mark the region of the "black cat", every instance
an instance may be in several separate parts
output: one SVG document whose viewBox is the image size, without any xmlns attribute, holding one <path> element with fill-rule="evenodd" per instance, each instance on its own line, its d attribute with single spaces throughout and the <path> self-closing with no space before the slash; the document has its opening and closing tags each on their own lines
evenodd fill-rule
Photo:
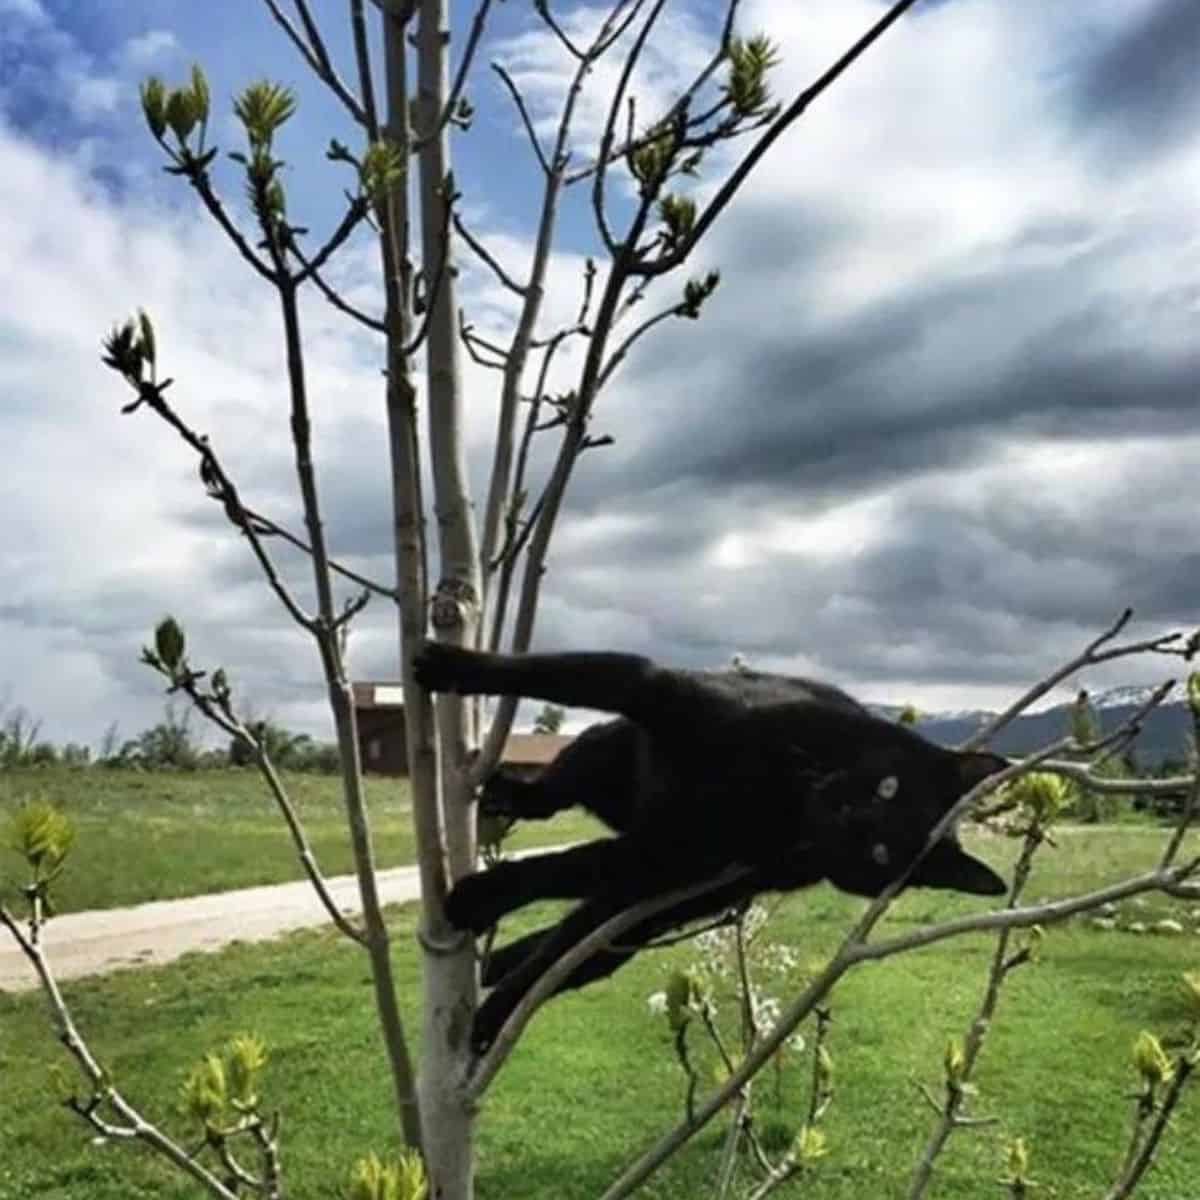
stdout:
<svg viewBox="0 0 1200 1200">
<path fill-rule="evenodd" d="M 485 1049 L 532 983 L 563 953 L 606 920 L 640 901 L 709 879 L 734 865 L 746 868 L 742 876 L 668 909 L 622 935 L 620 944 L 591 956 L 561 986 L 570 989 L 609 975 L 655 937 L 692 919 L 722 912 L 764 890 L 794 890 L 826 879 L 844 891 L 873 897 L 911 865 L 936 823 L 966 790 L 1008 764 L 992 754 L 954 752 L 931 744 L 908 728 L 878 718 L 839 689 L 819 682 L 742 670 L 703 672 L 664 669 L 641 657 L 608 652 L 513 656 L 481 653 L 426 641 L 413 658 L 417 679 L 431 691 L 523 697 L 620 713 L 622 718 L 590 727 L 565 748 L 537 781 L 525 782 L 497 772 L 484 787 L 483 809 L 519 818 L 545 818 L 579 804 L 604 821 L 619 836 L 500 864 L 460 879 L 447 898 L 448 916 L 457 927 L 482 933 L 510 911 L 546 897 L 583 900 L 556 925 L 521 938 L 493 953 L 483 982 L 495 988 L 477 1013 L 472 1037 L 476 1048 Z M 908 884 L 998 896 L 1007 886 L 989 867 L 965 853 L 952 833 L 925 855 Z"/>
</svg>

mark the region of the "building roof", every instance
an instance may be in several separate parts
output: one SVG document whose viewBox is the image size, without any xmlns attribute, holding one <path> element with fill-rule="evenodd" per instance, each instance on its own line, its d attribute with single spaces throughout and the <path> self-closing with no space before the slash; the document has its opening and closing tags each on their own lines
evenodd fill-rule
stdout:
<svg viewBox="0 0 1200 1200">
<path fill-rule="evenodd" d="M 569 735 L 540 733 L 512 733 L 506 741 L 501 757 L 503 763 L 518 765 L 548 765 L 573 738 Z"/>
<path fill-rule="evenodd" d="M 501 757 L 503 763 L 528 766 L 548 765 L 572 739 L 572 735 L 539 733 L 511 733 L 506 742 Z M 403 710 L 402 684 L 398 681 L 352 682 L 353 704 L 358 711 L 386 710 Z"/>
<path fill-rule="evenodd" d="M 353 682 L 351 686 L 353 703 L 356 709 L 403 708 L 402 682 L 398 681 L 382 681 L 380 682 Z"/>
</svg>

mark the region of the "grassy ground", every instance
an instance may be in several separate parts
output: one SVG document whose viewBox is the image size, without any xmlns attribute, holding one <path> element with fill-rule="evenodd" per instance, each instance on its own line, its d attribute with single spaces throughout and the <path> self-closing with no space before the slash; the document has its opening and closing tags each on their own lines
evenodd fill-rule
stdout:
<svg viewBox="0 0 1200 1200">
<path fill-rule="evenodd" d="M 285 1160 L 294 1200 L 332 1196 L 345 1167 L 355 1156 L 389 1145 L 392 1118 L 362 954 L 330 933 L 304 933 L 264 947 L 237 946 L 217 956 L 188 958 L 170 967 L 72 983 L 66 990 L 81 1025 L 121 1086 L 157 1119 L 181 1130 L 176 1098 L 182 1073 L 200 1053 L 238 1029 L 261 1031 L 274 1049 L 265 1092 L 286 1111 Z M 1047 1200 L 1093 1200 L 1102 1194 L 1123 1148 L 1130 1115 L 1129 1046 L 1140 1028 L 1169 1032 L 1183 1019 L 1176 982 L 1181 971 L 1200 968 L 1199 924 L 1190 906 L 1153 900 L 1124 908 L 1123 920 L 1179 916 L 1190 932 L 1174 937 L 1099 931 L 1082 919 L 1048 931 L 1043 962 L 1014 972 L 978 1071 L 976 1112 L 999 1117 L 997 1125 L 957 1134 L 942 1161 L 930 1195 L 945 1200 L 1000 1196 L 1004 1144 L 1017 1133 L 1031 1139 L 1036 1195 Z M 663 1017 L 649 1014 L 645 997 L 662 986 L 668 966 L 691 959 L 689 946 L 644 956 L 609 982 L 556 1000 L 540 1013 L 489 1096 L 480 1128 L 480 1200 L 581 1200 L 597 1196 L 623 1163 L 680 1115 L 682 1084 Z M 972 937 L 860 969 L 837 988 L 830 1046 L 836 1061 L 836 1096 L 825 1123 L 831 1149 L 814 1179 L 777 1193 L 843 1200 L 900 1198 L 933 1118 L 920 1100 L 915 1080 L 938 1090 L 945 1039 L 962 1032 L 975 1006 L 990 942 Z M 54 1106 L 48 1067 L 63 1060 L 36 995 L 0 997 L 0 1200 L 184 1200 L 199 1194 L 143 1152 L 123 1145 L 93 1145 L 77 1119 Z M 1151 830 L 1065 830 L 1030 882 L 1030 898 L 1047 898 L 1151 866 L 1160 842 Z M 786 899 L 771 933 L 799 950 L 802 977 L 833 945 L 860 903 L 821 887 Z M 1146 1200 L 1193 1200 L 1200 1177 L 1199 1097 L 1186 1096 L 1160 1160 L 1140 1193 Z M 710 1195 L 722 1130 L 714 1123 L 642 1193 L 663 1200 Z M 758 1126 L 765 1136 L 797 1124 L 805 1102 L 806 1062 L 795 1058 L 783 1071 L 779 1105 L 772 1079 L 760 1084 Z M 918 891 L 904 896 L 887 923 L 893 931 L 980 907 L 976 900 Z M 397 965 L 411 1023 L 418 980 L 411 909 L 395 913 Z M 975 845 L 995 865 L 1008 860 L 1011 844 L 991 837 Z M 518 932 L 547 914 L 534 912 L 505 931 Z"/>
<path fill-rule="evenodd" d="M 148 772 L 52 768 L 0 771 L 0 838 L 6 814 L 26 796 L 43 796 L 72 816 L 78 835 L 71 866 L 56 893 L 61 912 L 106 908 L 302 878 L 302 873 L 288 833 L 273 802 L 255 771 Z M 285 779 L 323 870 L 328 876 L 352 871 L 352 860 L 337 778 L 295 773 Z M 407 780 L 367 776 L 367 793 L 379 865 L 388 868 L 415 861 Z M 528 823 L 514 835 L 513 847 L 573 840 L 594 833 L 597 824 L 572 813 L 549 823 Z M 0 887 L 20 863 L 0 847 Z"/>
</svg>

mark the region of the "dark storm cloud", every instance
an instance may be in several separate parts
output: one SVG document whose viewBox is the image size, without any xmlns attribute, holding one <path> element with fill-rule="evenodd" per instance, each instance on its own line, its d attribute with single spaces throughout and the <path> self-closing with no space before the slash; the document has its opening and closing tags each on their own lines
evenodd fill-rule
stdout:
<svg viewBox="0 0 1200 1200">
<path fill-rule="evenodd" d="M 1171 431 L 1190 421 L 1200 383 L 1200 354 L 1188 347 L 1143 347 L 1126 332 L 1132 306 L 1098 298 L 1028 333 L 1003 331 L 1004 315 L 1035 303 L 1039 287 L 1060 272 L 1047 268 L 1023 272 L 1018 268 L 903 295 L 830 329 L 784 331 L 732 329 L 713 338 L 692 336 L 681 384 L 688 394 L 675 411 L 647 429 L 641 420 L 635 449 L 622 453 L 617 422 L 618 450 L 586 465 L 584 494 L 628 496 L 686 479 L 696 488 L 745 486 L 824 498 L 851 496 L 923 468 L 971 461 L 998 434 L 1020 429 L 1049 436 L 1075 436 L 1098 431 L 1111 438 Z M 1010 342 L 1008 352 L 973 369 L 974 347 L 989 335 Z M 668 373 L 653 364 L 635 374 L 638 388 L 668 387 Z M 723 348 L 741 342 L 736 360 Z"/>
<path fill-rule="evenodd" d="M 1149 7 L 1141 19 L 1127 26 L 1084 70 L 1073 95 L 1077 123 L 1085 129 L 1098 129 L 1104 143 L 1136 158 L 1176 145 L 1182 139 L 1195 136 L 1196 122 L 1200 114 L 1200 6 L 1193 0 L 1161 0 Z"/>
</svg>

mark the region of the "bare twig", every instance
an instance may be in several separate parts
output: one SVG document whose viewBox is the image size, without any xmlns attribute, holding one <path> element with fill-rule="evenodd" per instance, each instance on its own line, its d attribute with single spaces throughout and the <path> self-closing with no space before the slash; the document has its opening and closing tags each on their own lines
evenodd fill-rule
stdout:
<svg viewBox="0 0 1200 1200">
<path fill-rule="evenodd" d="M 1083 668 L 1116 658 L 1161 650 L 1178 641 L 1180 635 L 1176 633 L 1115 647 L 1103 648 L 1121 633 L 1133 616 L 1133 610 L 1126 608 L 1111 626 L 1091 642 L 1077 655 L 1037 683 L 969 738 L 959 749 L 973 750 L 985 745 L 1032 704 L 1049 692 L 1064 679 Z"/>
<path fill-rule="evenodd" d="M 362 99 L 362 121 L 365 126 L 369 140 L 373 143 L 379 141 L 380 131 L 371 69 L 369 45 L 363 0 L 350 0 L 349 8 L 359 83 Z"/>
<path fill-rule="evenodd" d="M 682 317 L 689 309 L 687 302 L 680 302 L 649 317 L 631 331 L 609 358 L 601 371 L 599 383 L 602 388 L 616 370 L 637 341 L 657 325 L 673 317 Z"/>
<path fill-rule="evenodd" d="M 521 382 L 542 305 L 568 155 L 568 139 L 585 79 L 600 54 L 626 0 L 619 0 L 600 27 L 595 39 L 580 60 L 565 94 L 544 186 L 529 282 L 522 290 L 523 303 L 508 351 L 503 355 L 504 371 L 494 452 L 480 543 L 480 562 L 486 602 L 481 631 L 486 628 L 489 609 L 493 639 L 498 638 L 505 622 L 512 569 L 511 560 L 505 560 L 506 574 L 495 589 L 491 578 L 503 553 L 497 554 L 501 523 L 507 513 L 506 546 L 513 546 L 518 511 L 524 502 L 523 461 L 537 420 L 528 422 L 516 478 L 510 481 Z M 502 707 L 473 770 L 477 778 L 493 768 L 511 726 L 511 713 Z M 595 276 L 595 264 L 589 259 L 585 268 L 583 299 L 576 328 L 580 327 L 590 304 Z M 548 365 L 567 334 L 552 336 L 532 408 L 541 402 Z"/>
<path fill-rule="evenodd" d="M 549 175 L 551 168 L 536 132 L 524 98 L 516 84 L 502 64 L 494 62 L 490 65 L 506 86 L 517 108 L 529 140 L 539 164 L 544 174 Z"/>
<path fill-rule="evenodd" d="M 373 317 L 352 305 L 335 289 L 327 283 L 311 261 L 307 259 L 294 241 L 291 247 L 292 252 L 300 262 L 304 269 L 303 274 L 315 284 L 331 305 L 367 328 L 379 333 L 386 333 L 386 324 L 383 320 Z"/>
<path fill-rule="evenodd" d="M 698 217 L 688 235 L 675 250 L 651 262 L 640 263 L 635 268 L 636 273 L 658 275 L 673 269 L 683 262 L 727 205 L 767 152 L 783 133 L 895 23 L 915 4 L 918 0 L 898 0 L 883 16 L 813 83 L 799 94 L 770 124 L 729 175 Z"/>
<path fill-rule="evenodd" d="M 605 192 L 606 170 L 612 152 L 618 115 L 623 104 L 632 74 L 651 30 L 661 14 L 666 0 L 656 0 L 651 11 L 628 53 L 614 93 L 610 101 L 609 110 L 598 151 L 598 167 L 593 177 L 592 204 L 597 229 L 610 255 L 616 258 L 620 249 L 609 227 L 605 207 Z M 642 0 L 638 1 L 627 20 L 632 20 L 642 7 Z M 629 237 L 625 245 L 633 244 L 637 237 Z"/>
<path fill-rule="evenodd" d="M 482 366 L 502 370 L 508 353 L 504 348 L 476 333 L 473 324 L 468 323 L 460 307 L 458 315 L 458 328 L 460 339 L 474 360 Z M 481 349 L 494 356 L 498 361 L 486 360 L 479 353 Z"/>
<path fill-rule="evenodd" d="M 547 0 L 534 0 L 534 8 L 537 14 L 557 38 L 571 56 L 578 60 L 584 59 L 584 52 L 578 49 L 562 27 L 552 15 Z"/>
<path fill-rule="evenodd" d="M 488 15 L 493 0 L 480 0 L 473 18 L 465 49 L 446 101 L 432 133 L 427 133 L 414 142 L 414 150 L 419 151 L 430 137 L 436 137 L 454 117 L 455 110 L 464 91 L 467 78 L 485 29 Z"/>
<path fill-rule="evenodd" d="M 144 382 L 138 385 L 138 404 L 145 404 L 178 433 L 181 438 L 201 457 L 201 478 L 209 494 L 220 501 L 228 518 L 246 537 L 268 583 L 288 613 L 298 625 L 311 632 L 314 627 L 314 619 L 301 608 L 282 579 L 262 540 L 262 531 L 242 505 L 235 485 L 222 466 L 207 437 L 198 434 L 179 416 L 163 396 L 165 385 Z"/>
<path fill-rule="evenodd" d="M 1144 1120 L 1136 1120 L 1126 1163 L 1120 1177 L 1105 1195 L 1105 1200 L 1127 1200 L 1152 1164 L 1161 1139 L 1194 1069 L 1196 1064 L 1184 1053 L 1177 1058 L 1172 1079 L 1163 1100 L 1154 1113 L 1153 1120 L 1143 1136 Z M 1139 1104 L 1139 1118 L 1142 1111 Z"/>
<path fill-rule="evenodd" d="M 1003 983 L 1017 966 L 1029 960 L 1028 953 L 1009 956 L 1008 949 L 1013 931 L 1007 927 L 998 933 L 984 990 L 977 1013 L 970 1026 L 963 1045 L 963 1064 L 957 1076 L 952 1079 L 947 1073 L 944 1104 L 933 1106 L 940 1116 L 914 1171 L 908 1200 L 917 1200 L 924 1195 L 932 1179 L 934 1165 L 954 1130 L 979 1123 L 980 1119 L 964 1116 L 963 1110 L 967 1094 L 965 1085 L 969 1083 L 997 1008 Z M 1010 910 L 1015 908 L 1028 880 L 1034 855 L 1044 841 L 1044 831 L 1036 819 L 1032 819 L 1025 833 L 1016 865 L 1006 907 Z"/>
<path fill-rule="evenodd" d="M 840 977 L 859 962 L 873 961 L 972 932 L 1017 928 L 1049 923 L 1113 902 L 1150 891 L 1161 890 L 1192 875 L 1200 866 L 1200 859 L 1165 870 L 1159 869 L 1083 895 L 1039 905 L 967 916 L 874 944 L 844 945 L 799 998 L 789 1006 L 778 1023 L 728 1081 L 698 1109 L 694 1121 L 680 1124 L 637 1160 L 607 1190 L 600 1200 L 616 1200 L 629 1194 L 724 1107 L 737 1092 L 758 1071 Z"/>
<path fill-rule="evenodd" d="M 645 920 L 686 900 L 725 885 L 747 873 L 749 868 L 734 866 L 705 881 L 640 902 L 607 920 L 573 946 L 550 967 L 523 996 L 500 1030 L 488 1051 L 476 1060 L 469 1076 L 464 1082 L 465 1097 L 475 1101 L 482 1095 L 515 1046 L 523 1030 L 536 1011 L 557 989 L 576 967 L 597 952 L 607 947 L 624 932 Z"/>
<path fill-rule="evenodd" d="M 261 276 L 272 283 L 276 282 L 277 272 L 255 253 L 244 236 L 232 221 L 214 190 L 207 171 L 192 164 L 189 170 L 187 161 L 169 150 L 170 155 L 185 171 L 186 177 L 210 214 L 229 238 L 245 261 Z"/>
<path fill-rule="evenodd" d="M 138 1139 L 157 1152 L 220 1200 L 238 1200 L 237 1193 L 231 1190 L 184 1149 L 143 1116 L 119 1091 L 96 1059 L 76 1026 L 41 946 L 25 934 L 19 923 L 4 906 L 0 904 L 0 924 L 7 928 L 36 972 L 60 1040 L 92 1087 L 94 1103 L 77 1103 L 69 1106 L 107 1136 Z M 97 1111 L 101 1104 L 108 1104 L 121 1120 L 121 1126 L 102 1121 Z"/>
<path fill-rule="evenodd" d="M 417 352 L 429 337 L 432 321 L 438 310 L 438 302 L 443 288 L 452 274 L 450 235 L 451 222 L 454 218 L 454 206 L 458 198 L 453 189 L 452 177 L 446 175 L 441 186 L 445 197 L 438 234 L 439 246 L 436 269 L 433 276 L 433 283 L 424 299 L 424 310 L 422 318 L 415 331 L 402 348 L 403 355 L 409 359 Z"/>
<path fill-rule="evenodd" d="M 333 924 L 346 936 L 360 945 L 366 945 L 365 936 L 338 908 L 331 894 L 298 814 L 261 738 L 255 736 L 240 718 L 236 716 L 227 702 L 223 703 L 200 692 L 196 680 L 183 683 L 184 691 L 205 716 L 230 736 L 241 740 L 251 748 L 257 766 L 287 826 L 302 867 Z"/>
<path fill-rule="evenodd" d="M 1198 761 L 1187 795 L 1187 799 L 1182 809 L 1171 838 L 1165 848 L 1160 864 L 1165 867 L 1171 865 L 1178 853 L 1187 831 L 1200 813 L 1200 761 Z M 1193 724 L 1192 739 L 1194 751 L 1200 756 L 1200 713 L 1193 707 L 1191 711 Z"/>
<path fill-rule="evenodd" d="M 314 273 L 319 272 L 332 256 L 347 240 L 355 229 L 369 214 L 370 206 L 365 196 L 359 195 L 351 198 L 346 212 L 333 232 L 325 243 L 311 259 L 302 259 L 302 269 L 293 277 L 296 283 L 301 284 L 308 280 Z M 294 254 L 296 249 L 294 236 L 289 236 L 289 248 Z"/>
<path fill-rule="evenodd" d="M 464 240 L 470 248 L 493 272 L 502 285 L 519 296 L 525 296 L 528 287 L 515 281 L 481 241 L 471 233 L 458 213 L 454 213 L 453 218 L 454 229 Z"/>
<path fill-rule="evenodd" d="M 736 17 L 741 0 L 729 0 L 720 40 L 715 51 L 707 63 L 672 106 L 664 120 L 669 122 L 688 109 L 701 88 L 708 82 L 727 56 L 732 39 Z M 596 160 L 567 175 L 565 182 L 568 186 L 587 178 L 599 170 L 602 163 L 606 166 L 622 159 L 651 140 L 654 134 L 646 133 L 615 147 L 611 145 L 605 158 L 598 155 Z M 729 103 L 726 98 L 705 112 L 688 118 L 688 128 L 704 124 Z M 636 15 L 636 9 L 629 14 L 624 26 L 615 36 L 619 36 Z"/>
<path fill-rule="evenodd" d="M 365 124 L 364 111 L 358 100 L 342 81 L 334 69 L 304 0 L 295 0 L 308 36 L 306 40 L 280 7 L 278 0 L 263 0 L 272 16 L 304 59 L 317 78 L 328 86 L 359 124 Z"/>
</svg>

